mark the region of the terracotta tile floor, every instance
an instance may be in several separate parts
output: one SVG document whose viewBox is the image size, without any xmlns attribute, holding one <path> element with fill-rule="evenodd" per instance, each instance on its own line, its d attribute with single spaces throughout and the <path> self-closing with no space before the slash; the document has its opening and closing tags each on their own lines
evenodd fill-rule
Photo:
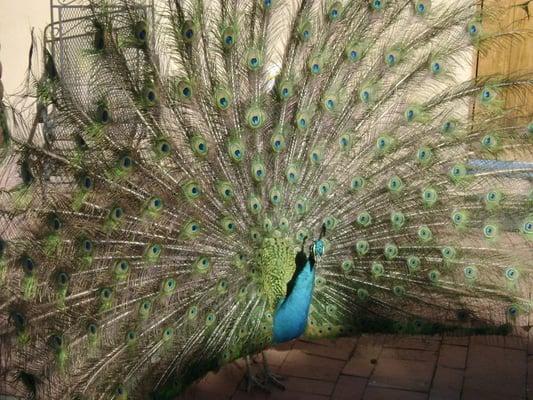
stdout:
<svg viewBox="0 0 533 400">
<path fill-rule="evenodd" d="M 285 391 L 274 389 L 268 394 L 256 389 L 246 393 L 245 374 L 245 363 L 241 360 L 224 367 L 217 373 L 212 373 L 194 385 L 179 400 L 227 399 L 238 400 L 399 400 L 508 400 L 533 399 L 533 329 L 529 341 L 527 336 L 431 337 L 415 336 L 403 337 L 381 336 L 362 336 L 358 338 L 316 341 L 297 341 L 265 352 L 273 371 L 284 376 Z M 255 368 L 260 369 L 261 361 L 259 356 Z"/>
</svg>

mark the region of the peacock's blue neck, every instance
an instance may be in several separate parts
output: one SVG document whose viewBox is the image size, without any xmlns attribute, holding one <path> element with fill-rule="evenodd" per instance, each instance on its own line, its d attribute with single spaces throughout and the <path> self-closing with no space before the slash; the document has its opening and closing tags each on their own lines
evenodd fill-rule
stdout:
<svg viewBox="0 0 533 400">
<path fill-rule="evenodd" d="M 274 313 L 273 328 L 273 339 L 274 343 L 279 343 L 286 342 L 299 337 L 303 334 L 306 328 L 311 301 L 314 287 L 315 269 L 312 261 L 307 260 L 302 269 L 296 273 L 294 283 L 290 291 L 288 292 L 286 297 L 280 300 Z"/>
</svg>

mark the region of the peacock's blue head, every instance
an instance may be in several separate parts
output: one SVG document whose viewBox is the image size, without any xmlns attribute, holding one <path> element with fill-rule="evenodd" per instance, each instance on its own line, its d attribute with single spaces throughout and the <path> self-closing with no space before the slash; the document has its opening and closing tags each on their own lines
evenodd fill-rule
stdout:
<svg viewBox="0 0 533 400">
<path fill-rule="evenodd" d="M 313 251 L 315 255 L 320 257 L 324 255 L 325 249 L 325 245 L 323 241 L 324 240 L 319 239 L 319 240 L 314 241 L 313 246 Z"/>
</svg>

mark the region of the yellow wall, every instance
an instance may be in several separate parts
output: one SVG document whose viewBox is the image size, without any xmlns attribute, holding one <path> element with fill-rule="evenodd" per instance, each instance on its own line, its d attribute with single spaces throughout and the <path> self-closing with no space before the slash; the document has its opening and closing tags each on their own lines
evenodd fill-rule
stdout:
<svg viewBox="0 0 533 400">
<path fill-rule="evenodd" d="M 484 55 L 480 53 L 477 67 L 479 75 L 501 74 L 527 72 L 533 72 L 533 36 L 530 32 L 529 36 L 525 35 L 520 39 L 516 38 L 502 46 L 492 48 Z M 500 30 L 523 30 L 530 29 L 533 33 L 533 0 L 528 5 L 526 0 L 485 0 L 485 8 L 489 8 L 495 4 L 503 8 L 504 12 L 497 15 L 497 20 L 492 23 L 487 23 L 485 27 L 489 31 L 492 29 L 494 24 L 498 24 Z M 526 96 L 521 96 L 514 94 L 507 96 L 507 107 L 517 107 L 517 116 L 523 116 L 524 113 L 533 114 L 533 94 Z M 519 5 L 525 5 L 527 12 L 524 6 L 520 7 Z"/>
</svg>

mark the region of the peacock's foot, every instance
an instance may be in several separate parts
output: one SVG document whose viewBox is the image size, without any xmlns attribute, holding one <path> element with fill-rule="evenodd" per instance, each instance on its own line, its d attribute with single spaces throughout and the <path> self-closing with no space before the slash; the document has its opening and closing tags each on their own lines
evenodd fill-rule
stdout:
<svg viewBox="0 0 533 400">
<path fill-rule="evenodd" d="M 246 388 L 247 392 L 249 392 L 256 388 L 268 393 L 270 393 L 273 387 L 277 388 L 281 390 L 285 390 L 285 385 L 281 381 L 285 378 L 272 372 L 266 360 L 264 353 L 263 354 L 263 368 L 262 372 L 258 374 L 254 374 L 251 367 L 250 358 L 246 357 L 247 374 L 246 375 Z M 258 362 L 254 359 L 251 360 L 255 363 Z"/>
<path fill-rule="evenodd" d="M 268 387 L 275 387 L 281 390 L 285 390 L 285 386 L 282 382 L 284 379 L 284 377 L 280 375 L 274 373 L 269 370 L 265 370 L 261 375 L 263 380 L 262 380 L 264 385 Z"/>
</svg>

